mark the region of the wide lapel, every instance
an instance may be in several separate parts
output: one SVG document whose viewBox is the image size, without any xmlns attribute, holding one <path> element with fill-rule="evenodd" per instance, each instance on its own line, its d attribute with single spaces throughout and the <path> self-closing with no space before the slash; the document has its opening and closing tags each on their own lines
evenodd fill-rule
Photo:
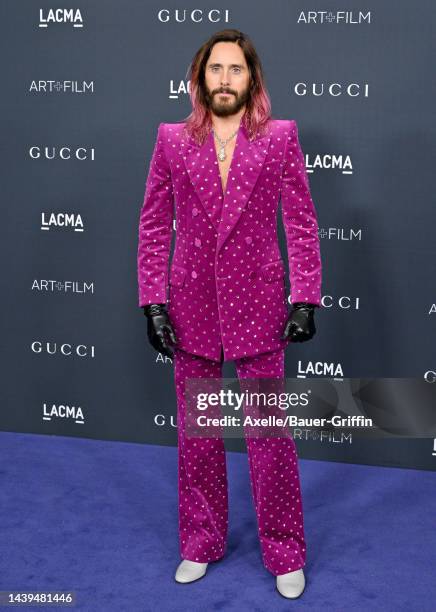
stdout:
<svg viewBox="0 0 436 612">
<path fill-rule="evenodd" d="M 217 157 L 211 130 L 203 143 L 200 147 L 192 138 L 182 144 L 184 163 L 192 184 L 210 220 L 218 234 L 216 253 L 220 250 L 227 238 L 238 221 L 250 197 L 265 161 L 271 136 L 269 131 L 266 135 L 250 141 L 245 126 L 241 123 L 236 137 L 236 141 L 231 163 L 229 170 L 224 198 L 222 189 Z M 222 199 L 222 206 L 215 206 L 218 199 Z"/>
<path fill-rule="evenodd" d="M 212 131 L 210 131 L 204 142 L 201 146 L 196 143 L 193 138 L 190 138 L 187 143 L 182 143 L 184 163 L 192 184 L 197 195 L 217 233 L 220 225 L 220 207 L 216 206 L 216 202 L 222 197 L 222 192 L 221 181 L 217 164 L 217 158 L 214 146 Z"/>
<path fill-rule="evenodd" d="M 216 252 L 218 253 L 237 223 L 247 204 L 263 167 L 268 150 L 271 136 L 270 132 L 263 136 L 250 141 L 245 126 L 241 124 L 237 135 L 237 139 L 227 179 L 226 190 L 219 229 Z"/>
</svg>

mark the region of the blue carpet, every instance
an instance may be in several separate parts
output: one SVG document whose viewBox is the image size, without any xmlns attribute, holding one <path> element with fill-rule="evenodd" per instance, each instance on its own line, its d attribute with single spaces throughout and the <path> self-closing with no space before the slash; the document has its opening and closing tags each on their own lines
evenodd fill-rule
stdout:
<svg viewBox="0 0 436 612">
<path fill-rule="evenodd" d="M 179 560 L 177 520 L 177 448 L 82 439 L 0 432 L 1 451 L 0 481 L 1 499 L 1 524 L 0 590 L 75 590 L 78 602 L 72 609 L 99 612 L 248 610 L 263 612 L 267 610 L 354 611 L 434 611 L 436 598 L 436 493 L 434 472 L 301 460 L 300 464 L 308 557 L 305 570 L 307 587 L 300 600 L 288 601 L 276 593 L 274 577 L 262 566 L 248 476 L 247 454 L 228 452 L 230 519 L 228 550 L 225 559 L 210 565 L 206 577 L 191 585 L 179 585 L 172 579 Z M 45 606 L 38 609 L 61 609 Z"/>
</svg>

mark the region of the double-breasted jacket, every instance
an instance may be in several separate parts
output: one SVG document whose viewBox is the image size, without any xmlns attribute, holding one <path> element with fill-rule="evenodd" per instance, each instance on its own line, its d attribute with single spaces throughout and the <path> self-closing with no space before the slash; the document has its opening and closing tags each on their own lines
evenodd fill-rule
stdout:
<svg viewBox="0 0 436 612">
<path fill-rule="evenodd" d="M 307 302 L 321 306 L 321 289 L 322 271 L 317 218 L 295 120 L 271 119 L 268 133 L 251 140 L 242 121 L 239 127 L 224 194 L 212 132 L 200 146 L 183 132 L 184 123 L 160 123 L 150 165 L 140 214 L 137 259 L 139 306 L 154 303 L 166 303 L 179 348 L 219 362 L 223 353 L 225 361 L 271 351 L 286 346 L 289 340 L 280 340 L 288 315 L 285 281 L 286 269 L 278 244 L 277 227 L 278 204 L 280 200 L 288 254 L 291 302 Z M 169 263 L 174 218 L 176 227 L 173 258 Z"/>
</svg>

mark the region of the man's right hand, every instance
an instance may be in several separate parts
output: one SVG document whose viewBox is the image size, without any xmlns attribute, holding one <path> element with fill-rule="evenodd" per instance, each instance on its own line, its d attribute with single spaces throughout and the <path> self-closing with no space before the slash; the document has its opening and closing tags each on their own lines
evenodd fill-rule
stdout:
<svg viewBox="0 0 436 612">
<path fill-rule="evenodd" d="M 147 318 L 147 328 L 148 338 L 153 347 L 160 353 L 173 359 L 174 351 L 167 339 L 166 334 L 167 333 L 170 340 L 174 345 L 177 343 L 176 337 L 166 309 L 166 304 L 151 304 L 144 306 L 144 314 Z"/>
</svg>

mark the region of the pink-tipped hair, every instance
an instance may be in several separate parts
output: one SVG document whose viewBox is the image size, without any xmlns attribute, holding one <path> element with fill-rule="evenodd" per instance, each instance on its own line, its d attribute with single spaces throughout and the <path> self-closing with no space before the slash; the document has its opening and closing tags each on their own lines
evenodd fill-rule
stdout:
<svg viewBox="0 0 436 612">
<path fill-rule="evenodd" d="M 271 102 L 265 84 L 261 63 L 254 46 L 248 36 L 238 30 L 232 29 L 226 29 L 216 33 L 205 42 L 196 53 L 188 69 L 187 77 L 190 81 L 190 97 L 192 105 L 192 112 L 182 121 L 186 121 L 185 132 L 199 144 L 203 143 L 212 127 L 210 113 L 206 103 L 204 88 L 204 70 L 213 46 L 219 42 L 234 42 L 238 44 L 244 53 L 247 64 L 249 68 L 251 79 L 250 95 L 246 105 L 246 110 L 242 118 L 242 122 L 248 132 L 251 139 L 264 134 L 271 118 Z"/>
</svg>

